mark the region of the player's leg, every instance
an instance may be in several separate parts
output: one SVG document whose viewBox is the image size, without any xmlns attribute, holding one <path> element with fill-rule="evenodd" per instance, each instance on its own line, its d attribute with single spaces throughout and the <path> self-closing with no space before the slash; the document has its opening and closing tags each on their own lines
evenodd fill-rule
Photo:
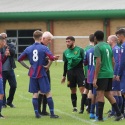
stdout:
<svg viewBox="0 0 125 125">
<path fill-rule="evenodd" d="M 71 92 L 71 100 L 73 108 L 73 112 L 77 112 L 77 96 L 76 91 L 77 93 L 77 87 L 76 89 L 77 85 L 76 84 L 77 80 L 76 82 L 75 72 L 71 70 L 67 72 L 67 78 L 68 82 L 67 83 L 67 87 L 69 87 Z"/>
<path fill-rule="evenodd" d="M 3 106 L 1 107 L 6 108 L 7 107 L 6 102 L 6 87 L 7 77 L 6 79 L 7 76 L 6 71 L 4 71 L 2 72 L 3 82 L 3 88 L 4 92 L 3 101 Z"/>
<path fill-rule="evenodd" d="M 124 114 L 125 106 L 125 75 L 123 73 L 123 77 L 122 75 L 120 83 L 120 88 L 122 96 L 123 103 L 122 104 L 121 110 L 122 114 Z"/>
<path fill-rule="evenodd" d="M 111 92 L 112 88 L 112 80 L 110 77 L 108 80 L 108 84 L 105 92 L 105 96 L 109 101 L 114 109 L 116 113 L 116 116 L 115 121 L 118 121 L 124 118 L 119 109 L 115 99 L 112 94 Z"/>
<path fill-rule="evenodd" d="M 5 117 L 1 114 L 3 102 L 4 91 L 3 90 L 3 82 L 1 77 L 0 79 L 0 118 L 4 118 Z"/>
<path fill-rule="evenodd" d="M 117 91 L 117 93 L 119 101 L 118 105 L 121 112 L 122 108 L 123 100 L 122 96 L 121 91 Z"/>
<path fill-rule="evenodd" d="M 8 81 L 10 86 L 9 95 L 7 99 L 7 105 L 11 107 L 11 108 L 15 108 L 16 107 L 12 104 L 16 90 L 17 84 L 15 76 L 14 70 L 10 70 L 9 72 L 8 70 Z"/>
<path fill-rule="evenodd" d="M 46 111 L 47 105 L 47 100 L 46 95 L 43 95 L 43 102 L 42 100 L 43 103 L 42 110 L 41 114 L 44 115 L 48 115 L 50 114 Z M 51 87 L 51 82 L 50 75 L 50 71 L 49 70 L 45 73 L 47 73 L 47 75 L 50 85 L 50 89 Z"/>
<path fill-rule="evenodd" d="M 50 84 L 47 77 L 41 77 L 43 78 L 39 78 L 39 84 L 41 93 L 45 94 L 47 98 L 47 102 L 49 107 L 50 113 L 50 118 L 58 118 L 59 116 L 54 114 L 54 104 L 50 90 Z"/>
<path fill-rule="evenodd" d="M 98 119 L 99 121 L 103 121 L 103 116 L 104 102 L 105 102 L 104 99 L 104 94 L 106 87 L 107 89 L 108 80 L 105 78 L 101 79 L 97 79 L 97 84 L 98 88 L 96 89 L 97 91 L 96 90 L 97 94 L 97 98 L 96 96 L 97 100 L 97 103 L 98 107 L 97 112 L 98 110 Z"/>
<path fill-rule="evenodd" d="M 73 108 L 73 112 L 77 112 L 77 96 L 76 91 L 77 93 L 77 88 L 72 86 L 74 85 L 72 84 L 70 85 L 71 95 L 71 100 Z"/>
<path fill-rule="evenodd" d="M 84 91 L 82 95 L 81 104 L 80 112 L 78 113 L 82 114 L 84 111 L 84 107 L 87 100 L 87 95 L 89 91 L 87 86 L 86 84 Z"/>
<path fill-rule="evenodd" d="M 80 112 L 78 113 L 82 114 L 84 111 L 84 106 L 86 102 L 87 95 L 85 94 L 87 93 L 88 93 L 86 89 L 86 93 L 85 92 L 84 94 L 85 88 L 85 79 L 84 72 L 82 68 L 80 68 L 75 71 L 76 82 L 78 85 L 81 95 L 82 95 L 81 100 L 81 105 Z"/>
<path fill-rule="evenodd" d="M 39 91 L 38 96 L 38 110 L 39 114 L 43 113 L 41 111 L 41 107 L 43 99 L 43 93 L 42 95 Z"/>
<path fill-rule="evenodd" d="M 38 80 L 33 78 L 30 78 L 29 88 L 29 92 L 32 93 L 33 93 L 32 102 L 34 110 L 35 116 L 36 118 L 40 118 L 41 116 L 38 111 L 38 97 L 39 87 Z"/>
</svg>

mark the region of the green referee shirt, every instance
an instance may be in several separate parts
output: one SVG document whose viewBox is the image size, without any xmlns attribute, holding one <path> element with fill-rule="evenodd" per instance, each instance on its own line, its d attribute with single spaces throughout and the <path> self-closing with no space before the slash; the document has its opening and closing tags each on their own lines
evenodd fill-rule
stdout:
<svg viewBox="0 0 125 125">
<path fill-rule="evenodd" d="M 84 56 L 84 50 L 81 48 L 77 46 L 76 45 L 73 49 L 69 49 L 69 48 L 63 52 L 63 61 L 66 62 L 67 62 L 67 70 L 69 70 L 73 68 L 78 65 L 82 60 L 83 62 Z"/>
</svg>

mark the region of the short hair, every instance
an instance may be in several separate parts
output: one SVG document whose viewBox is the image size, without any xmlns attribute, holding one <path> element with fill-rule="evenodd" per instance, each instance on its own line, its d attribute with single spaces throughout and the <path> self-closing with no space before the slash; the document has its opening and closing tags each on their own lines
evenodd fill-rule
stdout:
<svg viewBox="0 0 125 125">
<path fill-rule="evenodd" d="M 33 35 L 34 39 L 40 39 L 38 38 L 42 37 L 42 35 L 43 33 L 39 30 L 35 30 L 37 31 L 34 31 Z"/>
<path fill-rule="evenodd" d="M 49 38 L 53 39 L 53 36 L 49 31 L 45 31 L 42 36 L 44 38 L 51 37 Z"/>
<path fill-rule="evenodd" d="M 104 39 L 104 32 L 99 30 L 94 33 L 94 37 L 96 37 L 97 41 L 100 41 Z"/>
<path fill-rule="evenodd" d="M 107 38 L 109 39 L 116 43 L 118 42 L 118 39 L 116 35 L 111 35 Z"/>
<path fill-rule="evenodd" d="M 65 39 L 67 40 L 70 39 L 71 41 L 75 41 L 75 38 L 73 36 L 69 36 Z"/>
<path fill-rule="evenodd" d="M 3 38 L 3 37 L 0 33 L 0 40 L 4 40 L 6 38 Z"/>
<path fill-rule="evenodd" d="M 94 42 L 94 34 L 90 34 L 89 37 L 90 42 Z"/>
<path fill-rule="evenodd" d="M 120 28 L 122 29 L 117 30 L 115 34 L 118 35 L 119 34 L 120 35 L 124 35 L 125 37 L 125 29 L 124 28 Z"/>
</svg>

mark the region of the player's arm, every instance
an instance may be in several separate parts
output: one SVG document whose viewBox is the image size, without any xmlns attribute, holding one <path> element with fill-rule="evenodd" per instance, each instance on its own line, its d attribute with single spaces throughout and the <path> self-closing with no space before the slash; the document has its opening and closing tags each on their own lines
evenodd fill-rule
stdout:
<svg viewBox="0 0 125 125">
<path fill-rule="evenodd" d="M 43 67 L 46 68 L 47 71 L 50 67 L 52 63 L 52 61 L 50 60 L 48 60 L 48 64 L 45 66 Z"/>
<path fill-rule="evenodd" d="M 64 63 L 63 70 L 63 76 L 61 82 L 62 83 L 64 83 L 66 79 L 67 69 L 67 62 L 64 52 L 63 54 L 63 59 Z"/>
<path fill-rule="evenodd" d="M 88 64 L 87 55 L 87 51 L 84 56 L 84 58 L 83 62 L 86 67 Z"/>
<path fill-rule="evenodd" d="M 7 58 L 10 54 L 9 49 L 7 47 L 3 56 L 2 54 L 2 64 L 4 64 L 7 59 Z"/>
<path fill-rule="evenodd" d="M 124 59 L 125 52 L 125 48 L 121 48 L 121 55 L 120 62 L 119 69 L 117 77 L 118 82 L 120 80 L 120 76 L 123 74 L 123 70 L 125 65 L 125 57 Z"/>
<path fill-rule="evenodd" d="M 45 48 L 45 53 L 48 58 L 52 61 L 59 60 L 57 59 L 61 56 L 57 55 L 53 56 L 53 55 L 49 49 L 47 48 L 49 47 L 44 46 Z"/>
<path fill-rule="evenodd" d="M 23 62 L 25 61 L 20 61 L 20 64 L 24 67 L 28 69 L 30 69 L 30 67 L 25 63 Z"/>
<path fill-rule="evenodd" d="M 98 87 L 96 83 L 97 83 L 97 80 L 100 69 L 101 65 L 101 55 L 100 50 L 98 46 L 95 46 L 94 51 L 94 55 L 96 62 L 95 71 L 94 76 L 93 85 L 96 89 Z"/>
</svg>

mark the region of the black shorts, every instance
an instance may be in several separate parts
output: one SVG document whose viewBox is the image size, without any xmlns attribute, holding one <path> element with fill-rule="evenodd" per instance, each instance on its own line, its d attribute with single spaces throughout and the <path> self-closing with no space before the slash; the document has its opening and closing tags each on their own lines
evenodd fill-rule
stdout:
<svg viewBox="0 0 125 125">
<path fill-rule="evenodd" d="M 84 72 L 82 68 L 77 68 L 79 69 L 69 70 L 67 72 L 67 79 L 68 81 L 67 86 L 71 88 L 73 88 L 77 87 L 78 84 L 78 87 L 84 87 L 85 83 L 85 79 Z"/>
<path fill-rule="evenodd" d="M 98 88 L 95 90 L 100 91 L 98 90 L 111 91 L 112 89 L 112 78 L 99 78 L 101 79 L 97 79 L 97 84 Z"/>
<path fill-rule="evenodd" d="M 92 90 L 93 86 L 93 84 L 87 83 L 87 79 L 85 79 L 85 88 L 88 90 Z"/>
</svg>

